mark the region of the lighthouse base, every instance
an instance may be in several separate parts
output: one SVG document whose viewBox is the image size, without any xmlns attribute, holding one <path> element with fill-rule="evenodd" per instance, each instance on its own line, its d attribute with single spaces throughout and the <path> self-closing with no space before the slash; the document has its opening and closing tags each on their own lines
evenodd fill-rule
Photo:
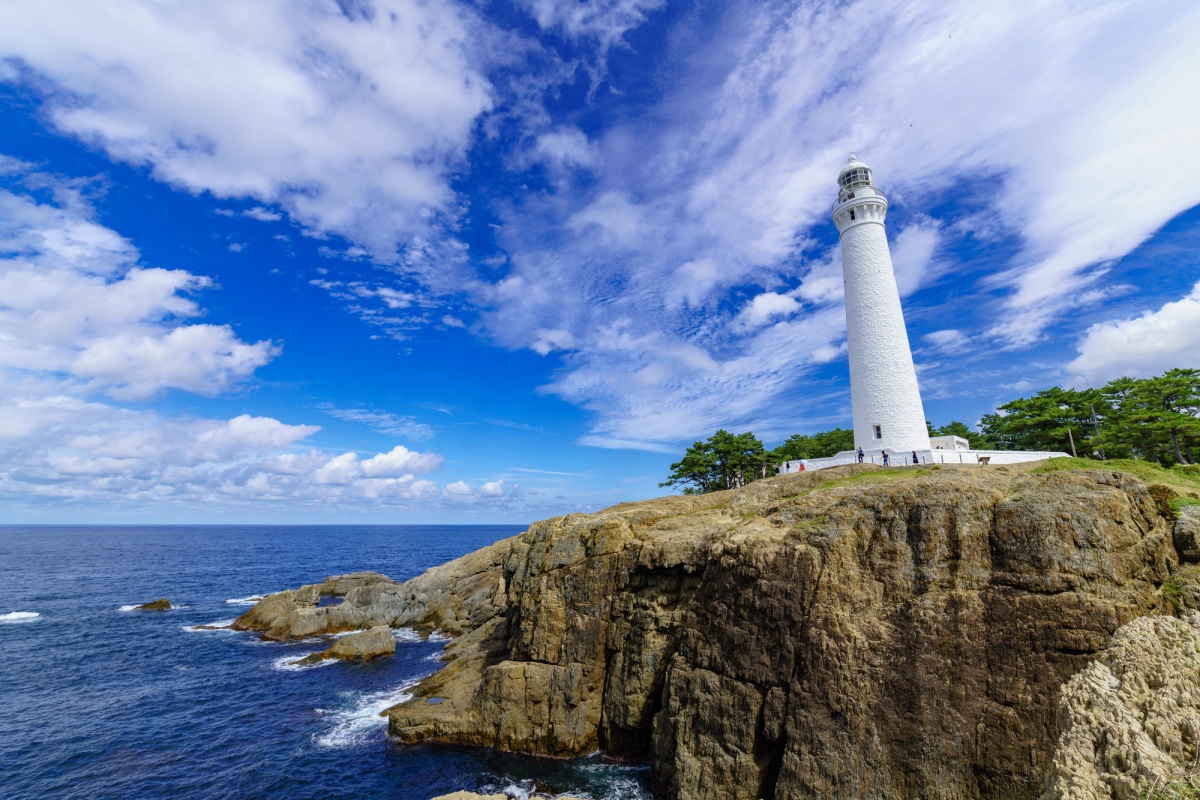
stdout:
<svg viewBox="0 0 1200 800">
<path fill-rule="evenodd" d="M 915 451 L 917 461 L 913 460 L 914 451 L 872 450 L 864 450 L 863 463 L 884 464 L 884 452 L 888 454 L 888 465 L 894 467 L 944 465 L 992 465 L 1021 463 L 1066 457 L 1067 453 L 1056 451 L 1020 451 L 928 449 Z M 842 451 L 831 457 L 788 461 L 780 465 L 779 474 L 821 469 L 858 463 L 856 451 Z"/>
</svg>

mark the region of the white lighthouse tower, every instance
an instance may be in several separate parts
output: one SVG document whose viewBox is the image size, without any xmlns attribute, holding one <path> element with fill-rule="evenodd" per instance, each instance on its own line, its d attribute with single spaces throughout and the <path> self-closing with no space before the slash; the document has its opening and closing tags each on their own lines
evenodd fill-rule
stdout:
<svg viewBox="0 0 1200 800">
<path fill-rule="evenodd" d="M 838 177 L 838 197 L 831 214 L 840 234 L 842 257 L 855 445 L 870 453 L 886 450 L 902 455 L 931 449 L 928 432 L 884 226 L 888 203 L 883 193 L 875 187 L 870 168 L 852 155 Z"/>
</svg>

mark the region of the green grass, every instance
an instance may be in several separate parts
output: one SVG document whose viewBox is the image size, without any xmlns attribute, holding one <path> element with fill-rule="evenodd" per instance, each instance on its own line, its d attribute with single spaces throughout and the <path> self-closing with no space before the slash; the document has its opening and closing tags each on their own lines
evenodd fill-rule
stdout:
<svg viewBox="0 0 1200 800">
<path fill-rule="evenodd" d="M 825 481 L 816 485 L 813 491 L 818 491 L 834 487 L 854 485 L 866 483 L 882 483 L 899 479 L 915 477 L 928 474 L 938 468 L 936 465 L 932 467 L 915 469 L 907 468 L 887 468 L 863 472 L 843 478 Z"/>
<path fill-rule="evenodd" d="M 1082 458 L 1068 458 L 1053 458 L 1035 469 L 1031 473 L 1044 473 L 1085 469 L 1097 469 L 1117 471 L 1133 475 L 1146 482 L 1163 484 L 1189 500 L 1191 495 L 1196 495 L 1195 500 L 1200 500 L 1200 471 L 1190 466 L 1169 468 L 1165 468 L 1149 462 L 1126 459 L 1114 459 L 1105 461 Z"/>
<path fill-rule="evenodd" d="M 1140 795 L 1140 800 L 1200 800 L 1200 775 L 1190 775 L 1170 781 L 1165 784 L 1156 783 L 1144 790 Z"/>
</svg>

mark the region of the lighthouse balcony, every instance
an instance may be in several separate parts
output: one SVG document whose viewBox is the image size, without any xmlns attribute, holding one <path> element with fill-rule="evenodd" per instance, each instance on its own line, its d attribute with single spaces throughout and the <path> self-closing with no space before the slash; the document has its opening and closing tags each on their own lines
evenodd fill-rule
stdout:
<svg viewBox="0 0 1200 800">
<path fill-rule="evenodd" d="M 853 191 L 840 193 L 836 201 L 832 204 L 832 208 L 835 208 L 841 204 L 857 198 L 876 197 L 886 199 L 885 193 L 878 189 L 871 187 L 861 187 Z"/>
</svg>

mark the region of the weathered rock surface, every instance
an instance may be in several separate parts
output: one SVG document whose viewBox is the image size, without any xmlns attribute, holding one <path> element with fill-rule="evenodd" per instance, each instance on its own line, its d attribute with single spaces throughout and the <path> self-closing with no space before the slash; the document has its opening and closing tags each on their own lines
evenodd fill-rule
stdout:
<svg viewBox="0 0 1200 800">
<path fill-rule="evenodd" d="M 511 540 L 503 540 L 488 547 L 434 568 L 401 585 L 379 573 L 357 573 L 327 578 L 322 584 L 312 584 L 266 596 L 233 623 L 234 629 L 263 631 L 263 639 L 278 641 L 384 626 L 395 627 L 411 626 L 424 633 L 439 629 L 452 636 L 474 628 L 502 611 L 504 592 L 501 564 Z M 343 596 L 341 604 L 320 606 L 321 597 Z"/>
<path fill-rule="evenodd" d="M 1162 786 L 1195 768 L 1200 740 L 1200 615 L 1191 610 L 1181 619 L 1170 617 L 1142 617 L 1120 628 L 1103 656 L 1074 676 L 1062 690 L 1058 713 L 1061 736 L 1048 773 L 1043 800 L 1137 800 L 1154 784 Z"/>
<path fill-rule="evenodd" d="M 159 599 L 135 606 L 137 610 L 150 611 L 166 611 L 172 608 L 171 604 L 167 598 L 164 597 Z"/>
<path fill-rule="evenodd" d="M 390 732 L 404 741 L 479 745 L 553 756 L 573 756 L 600 748 L 615 756 L 650 759 L 653 786 L 660 797 L 711 800 L 767 798 L 1038 798 L 1057 739 L 1056 712 L 1062 684 L 1101 656 L 1120 625 L 1167 608 L 1159 588 L 1178 564 L 1172 528 L 1142 482 L 1120 472 L 1097 471 L 1028 474 L 1020 467 L 882 473 L 871 466 L 859 466 L 767 478 L 735 491 L 696 497 L 672 497 L 538 522 L 521 536 L 478 553 L 479 567 L 448 566 L 458 584 L 426 574 L 402 587 L 367 587 L 396 608 L 415 609 L 392 619 L 449 616 L 436 591 L 468 592 L 470 612 L 453 614 L 460 637 L 447 648 L 447 666 L 417 687 L 413 700 L 390 710 Z"/>
<path fill-rule="evenodd" d="M 1180 511 L 1174 527 L 1174 544 L 1181 558 L 1192 563 L 1200 562 L 1200 505 L 1185 505 Z"/>
<path fill-rule="evenodd" d="M 365 631 L 345 636 L 337 640 L 332 646 L 321 652 L 312 654 L 302 659 L 297 663 L 306 664 L 333 658 L 343 660 L 358 661 L 394 655 L 396 648 L 396 642 L 390 628 L 386 626 L 377 626 Z"/>
</svg>

